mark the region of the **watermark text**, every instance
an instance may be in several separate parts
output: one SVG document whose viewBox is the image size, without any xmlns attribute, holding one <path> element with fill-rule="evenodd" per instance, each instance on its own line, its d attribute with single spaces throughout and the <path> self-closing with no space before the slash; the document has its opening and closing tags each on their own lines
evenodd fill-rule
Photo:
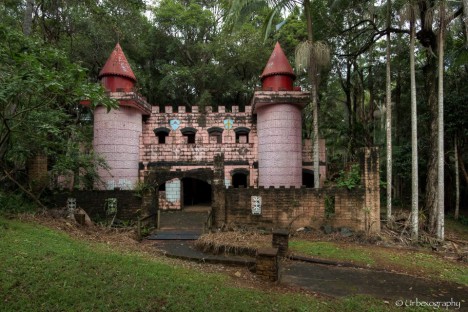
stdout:
<svg viewBox="0 0 468 312">
<path fill-rule="evenodd" d="M 461 308 L 461 302 L 459 301 L 455 301 L 452 297 L 450 301 L 428 301 L 420 300 L 416 298 L 414 299 L 399 300 L 395 301 L 395 305 L 399 307 L 429 307 L 435 309 L 443 309 L 447 310 L 451 309 L 458 310 Z"/>
</svg>

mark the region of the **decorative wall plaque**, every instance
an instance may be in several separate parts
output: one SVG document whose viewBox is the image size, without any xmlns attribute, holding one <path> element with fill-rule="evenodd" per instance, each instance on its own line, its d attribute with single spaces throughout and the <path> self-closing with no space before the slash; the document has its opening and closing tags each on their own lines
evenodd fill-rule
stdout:
<svg viewBox="0 0 468 312">
<path fill-rule="evenodd" d="M 179 128 L 181 122 L 179 122 L 181 121 L 177 119 L 173 119 L 169 121 L 169 122 L 171 129 L 175 131 L 176 130 Z"/>
<path fill-rule="evenodd" d="M 106 201 L 106 214 L 109 215 L 116 214 L 117 212 L 117 198 L 107 198 Z"/>
<path fill-rule="evenodd" d="M 74 213 L 76 208 L 76 198 L 68 198 L 67 200 L 67 204 L 68 214 L 69 216 L 73 216 Z"/>
<path fill-rule="evenodd" d="M 225 129 L 228 130 L 232 129 L 233 125 L 234 122 L 232 118 L 227 118 L 223 120 L 224 126 Z"/>
<path fill-rule="evenodd" d="M 261 215 L 261 212 L 262 200 L 261 196 L 251 196 L 251 204 L 252 214 L 255 215 Z"/>
</svg>

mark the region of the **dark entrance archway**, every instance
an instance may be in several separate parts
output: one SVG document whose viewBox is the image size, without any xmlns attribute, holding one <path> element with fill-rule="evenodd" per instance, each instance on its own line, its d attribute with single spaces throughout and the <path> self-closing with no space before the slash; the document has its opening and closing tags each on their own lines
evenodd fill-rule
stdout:
<svg viewBox="0 0 468 312">
<path fill-rule="evenodd" d="M 188 177 L 182 178 L 182 185 L 183 201 L 184 207 L 198 205 L 208 206 L 211 205 L 211 201 L 212 193 L 211 185 L 206 182 L 199 179 Z"/>
<path fill-rule="evenodd" d="M 158 231 L 167 231 L 194 230 L 199 232 L 203 230 L 205 226 L 211 227 L 219 207 L 224 207 L 224 196 L 219 196 L 220 189 L 224 189 L 224 177 L 214 180 L 214 170 L 210 168 L 203 168 L 184 171 L 180 170 L 171 171 L 165 168 L 160 168 L 149 171 L 145 177 L 145 182 L 154 187 L 151 195 L 152 199 L 148 204 L 151 202 L 151 208 L 146 205 L 148 212 L 156 216 L 155 220 L 158 220 Z M 161 209 L 160 204 L 164 200 L 159 197 L 159 193 L 165 188 L 168 192 L 168 185 L 162 186 L 168 182 L 175 179 L 179 180 L 180 200 L 180 208 L 176 210 L 166 209 Z M 199 204 L 195 206 L 184 205 L 184 199 L 187 204 L 208 203 L 207 205 Z M 175 183 L 169 187 L 173 191 L 177 184 Z M 213 196 L 216 189 L 218 196 Z M 223 214 L 218 214 L 221 220 Z M 213 184 L 218 180 L 219 185 Z"/>
<path fill-rule="evenodd" d="M 305 185 L 307 189 L 308 188 L 313 188 L 314 186 L 314 170 L 304 169 L 302 171 L 302 185 Z"/>
</svg>

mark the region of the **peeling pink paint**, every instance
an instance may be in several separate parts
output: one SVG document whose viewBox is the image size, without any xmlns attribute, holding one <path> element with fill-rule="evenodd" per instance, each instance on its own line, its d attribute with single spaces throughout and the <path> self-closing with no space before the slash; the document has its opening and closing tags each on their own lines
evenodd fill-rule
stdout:
<svg viewBox="0 0 468 312">
<path fill-rule="evenodd" d="M 94 114 L 94 135 L 93 146 L 96 153 L 105 159 L 111 170 L 99 169 L 99 175 L 105 184 L 97 186 L 100 189 L 106 189 L 109 181 L 114 181 L 114 187 L 120 187 L 126 189 L 132 189 L 138 180 L 139 152 L 139 139 L 141 134 L 142 124 L 142 118 L 141 114 L 138 110 L 127 107 L 121 107 L 116 110 L 107 111 L 105 107 L 96 107 Z"/>
<path fill-rule="evenodd" d="M 257 110 L 257 122 L 259 141 L 258 151 L 259 169 L 260 174 L 259 179 L 259 186 L 293 186 L 300 187 L 302 184 L 302 152 L 301 129 L 301 109 L 294 105 L 282 104 L 280 105 L 263 106 Z"/>
</svg>

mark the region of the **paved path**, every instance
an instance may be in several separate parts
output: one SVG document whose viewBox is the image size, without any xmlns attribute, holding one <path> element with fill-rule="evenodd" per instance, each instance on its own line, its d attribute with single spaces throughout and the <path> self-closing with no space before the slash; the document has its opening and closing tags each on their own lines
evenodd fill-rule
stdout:
<svg viewBox="0 0 468 312">
<path fill-rule="evenodd" d="M 457 284 L 436 282 L 401 274 L 363 269 L 346 268 L 301 262 L 291 262 L 282 267 L 281 278 L 281 282 L 287 284 L 299 286 L 313 291 L 336 297 L 364 294 L 379 298 L 396 301 L 401 299 L 406 300 L 416 300 L 414 299 L 429 301 L 448 301 L 452 300 L 460 302 L 465 299 L 465 307 L 468 311 L 468 288 Z"/>
<path fill-rule="evenodd" d="M 468 311 L 468 287 L 450 283 L 436 282 L 401 274 L 388 272 L 320 264 L 289 260 L 281 262 L 280 283 L 298 286 L 316 292 L 335 297 L 340 297 L 361 294 L 368 295 L 386 300 L 392 305 L 398 300 L 414 300 L 432 302 L 441 301 L 448 302 L 452 301 L 461 302 L 461 308 L 457 311 Z M 193 207 L 182 211 L 161 213 L 161 229 L 155 234 L 176 235 L 170 240 L 155 240 L 155 247 L 164 251 L 167 256 L 207 263 L 222 263 L 228 265 L 246 266 L 252 268 L 255 262 L 255 258 L 237 256 L 215 255 L 204 253 L 194 248 L 193 242 L 173 239 L 182 233 L 193 233 L 197 235 L 203 232 L 204 224 L 207 218 L 210 207 Z"/>
<path fill-rule="evenodd" d="M 407 300 L 433 302 L 439 301 L 450 302 L 461 302 L 461 308 L 457 311 L 468 311 L 468 287 L 457 284 L 431 281 L 402 274 L 364 269 L 349 268 L 288 260 L 281 263 L 280 283 L 296 286 L 334 297 L 341 297 L 361 294 L 368 295 L 386 300 L 392 305 L 398 300 Z M 253 267 L 255 259 L 248 257 L 218 255 L 206 254 L 194 248 L 193 242 L 183 241 L 159 241 L 154 245 L 165 252 L 167 256 L 200 262 L 219 263 Z"/>
</svg>

